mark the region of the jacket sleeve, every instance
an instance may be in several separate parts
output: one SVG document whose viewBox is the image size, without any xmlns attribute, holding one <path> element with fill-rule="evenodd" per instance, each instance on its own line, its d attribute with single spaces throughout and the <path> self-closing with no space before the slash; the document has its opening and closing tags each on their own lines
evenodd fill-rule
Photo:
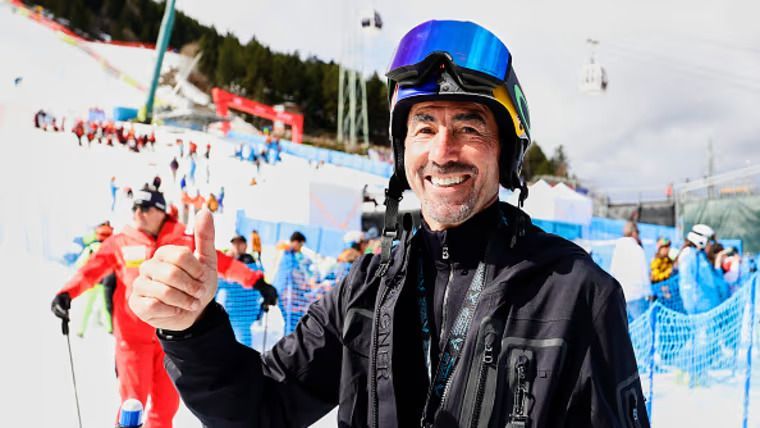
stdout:
<svg viewBox="0 0 760 428">
<path fill-rule="evenodd" d="M 271 351 L 262 354 L 237 342 L 232 331 L 228 317 L 221 306 L 213 301 L 200 320 L 180 337 L 160 331 L 158 335 L 166 355 L 166 368 L 187 406 L 205 426 L 218 428 L 283 427 L 299 427 L 311 425 L 337 405 L 341 374 L 342 343 L 340 334 L 342 322 L 340 303 L 344 283 L 310 306 L 293 333 L 280 340 Z"/>
<path fill-rule="evenodd" d="M 257 281 L 264 278 L 264 273 L 260 271 L 255 271 L 249 268 L 243 263 L 224 253 L 217 250 L 217 269 L 220 276 L 227 280 L 238 283 L 247 288 L 253 288 Z"/>
<path fill-rule="evenodd" d="M 97 251 L 91 255 L 84 265 L 79 268 L 76 273 L 62 288 L 58 293 L 68 292 L 71 298 L 75 298 L 96 284 L 106 275 L 114 270 L 117 262 L 115 255 L 117 247 L 113 238 L 109 238 L 102 243 Z"/>
<path fill-rule="evenodd" d="M 574 395 L 576 399 L 580 396 L 588 399 L 586 405 L 590 412 L 590 426 L 595 427 L 636 428 L 649 428 L 649 422 L 639 377 L 634 351 L 629 337 L 625 301 L 621 288 L 616 285 L 612 292 L 600 302 L 593 319 L 593 332 L 587 352 L 584 359 L 579 382 L 579 388 Z"/>
</svg>

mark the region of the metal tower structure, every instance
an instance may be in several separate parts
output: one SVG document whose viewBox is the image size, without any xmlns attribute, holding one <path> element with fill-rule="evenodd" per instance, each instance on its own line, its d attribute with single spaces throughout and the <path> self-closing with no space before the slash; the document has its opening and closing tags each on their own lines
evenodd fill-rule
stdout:
<svg viewBox="0 0 760 428">
<path fill-rule="evenodd" d="M 382 29 L 382 22 L 378 13 L 373 10 L 360 16 L 353 7 L 353 1 L 347 9 L 347 17 L 343 23 L 348 26 L 344 32 L 343 51 L 343 57 L 340 63 L 337 126 L 337 140 L 348 148 L 355 149 L 360 141 L 364 146 L 369 146 L 369 125 L 368 121 L 366 81 L 364 75 L 364 46 L 363 39 L 365 31 L 373 31 Z"/>
<path fill-rule="evenodd" d="M 345 144 L 348 148 L 356 148 L 360 135 L 363 140 L 364 145 L 369 145 L 369 132 L 367 106 L 366 91 L 366 84 L 363 76 L 356 70 L 341 65 L 339 75 L 338 125 L 337 134 L 338 141 Z"/>
<path fill-rule="evenodd" d="M 153 72 L 152 77 L 144 110 L 144 116 L 143 121 L 146 123 L 151 123 L 153 118 L 153 111 L 156 89 L 158 85 L 164 54 L 169 44 L 173 27 L 175 14 L 175 0 L 167 0 L 156 45 L 156 51 L 157 57 Z"/>
</svg>

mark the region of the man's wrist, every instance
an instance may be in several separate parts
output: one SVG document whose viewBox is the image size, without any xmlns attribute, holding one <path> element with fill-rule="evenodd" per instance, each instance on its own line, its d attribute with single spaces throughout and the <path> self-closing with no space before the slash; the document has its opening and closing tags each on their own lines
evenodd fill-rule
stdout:
<svg viewBox="0 0 760 428">
<path fill-rule="evenodd" d="M 223 307 L 215 301 L 211 301 L 204 310 L 196 321 L 187 329 L 178 331 L 163 329 L 157 329 L 157 334 L 160 339 L 170 341 L 179 341 L 188 339 L 202 335 L 211 330 L 218 325 L 223 322 L 226 313 Z"/>
</svg>

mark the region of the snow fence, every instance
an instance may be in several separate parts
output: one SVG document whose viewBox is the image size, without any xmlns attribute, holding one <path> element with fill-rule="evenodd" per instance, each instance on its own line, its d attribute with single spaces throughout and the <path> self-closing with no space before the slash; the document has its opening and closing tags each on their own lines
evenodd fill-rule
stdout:
<svg viewBox="0 0 760 428">
<path fill-rule="evenodd" d="M 629 331 L 639 368 L 639 372 L 647 399 L 647 408 L 650 415 L 654 411 L 656 382 L 665 375 L 673 376 L 676 382 L 692 388 L 713 386 L 717 384 L 732 384 L 737 392 L 736 412 L 742 411 L 742 426 L 747 427 L 749 415 L 749 398 L 753 364 L 757 365 L 760 331 L 757 327 L 758 317 L 757 293 L 758 281 L 757 273 L 747 278 L 734 294 L 720 305 L 707 312 L 691 315 L 680 312 L 674 302 L 662 303 L 660 298 L 642 315 L 630 323 Z"/>
</svg>

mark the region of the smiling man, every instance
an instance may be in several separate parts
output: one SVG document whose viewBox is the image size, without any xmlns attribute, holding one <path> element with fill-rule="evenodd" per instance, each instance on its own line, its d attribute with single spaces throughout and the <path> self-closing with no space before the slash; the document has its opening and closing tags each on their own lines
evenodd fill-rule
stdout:
<svg viewBox="0 0 760 428">
<path fill-rule="evenodd" d="M 402 38 L 388 72 L 391 108 L 391 135 L 395 166 L 387 191 L 382 253 L 359 259 L 341 284 L 311 306 L 294 331 L 263 355 L 236 343 L 226 313 L 210 299 L 216 288 L 212 221 L 206 213 L 197 222 L 199 253 L 193 258 L 185 248 L 166 249 L 165 257 L 143 269 L 144 281 L 137 281 L 130 303 L 136 314 L 157 328 L 167 359 L 167 367 L 187 406 L 209 427 L 307 427 L 338 405 L 338 427 L 434 426 L 439 427 L 649 427 L 627 324 L 625 303 L 620 285 L 598 267 L 580 247 L 537 229 L 519 208 L 498 202 L 499 185 L 521 191 L 521 201 L 527 195 L 519 172 L 530 138 L 528 106 L 515 74 L 509 49 L 488 30 L 467 21 L 430 21 L 417 26 Z M 163 299 L 156 289 L 191 290 L 183 282 L 162 273 L 173 268 L 196 273 L 201 286 L 190 293 L 201 301 L 203 308 L 187 310 Z M 414 233 L 410 218 L 397 219 L 399 201 L 405 189 L 411 189 L 421 201 L 423 226 Z"/>
</svg>

